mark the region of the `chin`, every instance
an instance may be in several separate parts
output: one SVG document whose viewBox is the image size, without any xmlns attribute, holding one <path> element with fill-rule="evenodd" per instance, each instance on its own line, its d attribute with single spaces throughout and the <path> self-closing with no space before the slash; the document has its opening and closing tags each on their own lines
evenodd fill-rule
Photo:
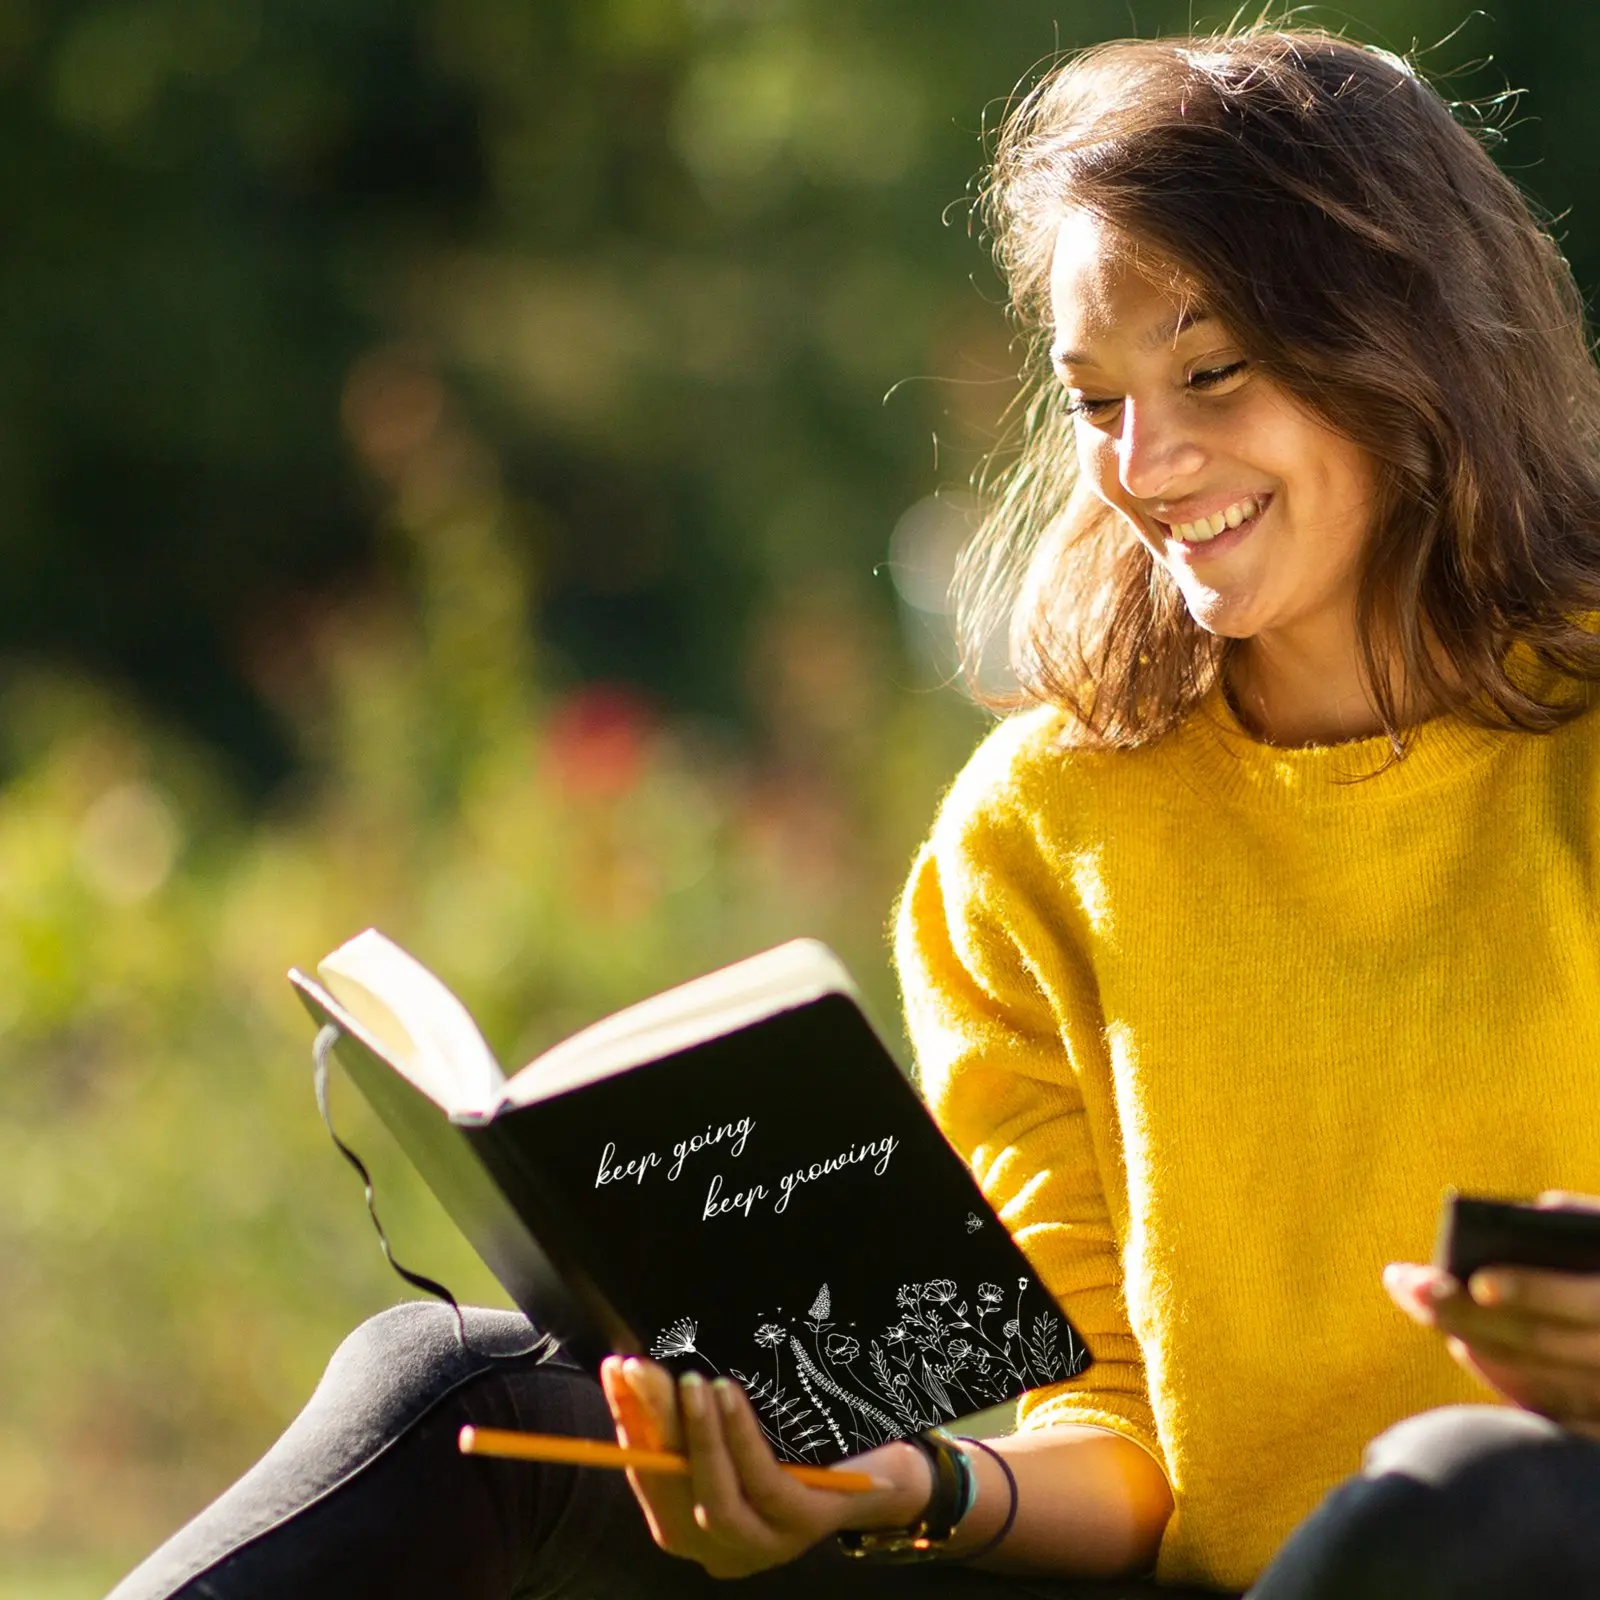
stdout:
<svg viewBox="0 0 1600 1600">
<path fill-rule="evenodd" d="M 1260 622 L 1248 615 L 1243 607 L 1231 606 L 1221 597 L 1210 595 L 1202 602 L 1199 598 L 1185 595 L 1185 601 L 1192 619 L 1204 631 L 1218 638 L 1232 640 L 1244 640 L 1254 637 L 1260 630 Z"/>
</svg>

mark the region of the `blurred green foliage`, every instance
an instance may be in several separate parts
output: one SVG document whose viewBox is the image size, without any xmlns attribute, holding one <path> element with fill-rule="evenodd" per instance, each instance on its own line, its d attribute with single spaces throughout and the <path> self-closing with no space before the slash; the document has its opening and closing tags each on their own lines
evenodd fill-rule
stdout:
<svg viewBox="0 0 1600 1600">
<path fill-rule="evenodd" d="M 981 721 L 945 691 L 938 591 L 971 469 L 991 442 L 1015 372 L 997 286 L 965 223 L 983 119 L 1052 48 L 1187 24 L 1188 5 L 951 0 L 5 0 L 0 17 L 0 1209 L 0 1594 L 89 1595 L 246 1465 L 299 1404 L 341 1333 L 398 1294 L 310 1102 L 307 1028 L 281 976 L 370 922 L 400 937 L 458 988 L 508 1062 L 642 993 L 800 931 L 836 944 L 897 1039 L 881 934 L 908 853 Z M 1458 95 L 1534 90 L 1504 157 L 1553 211 L 1587 193 L 1599 113 L 1584 76 L 1600 14 L 1533 5 L 1474 23 L 1432 58 Z M 482 1299 L 498 1294 L 352 1096 L 336 1109 L 377 1169 L 381 1202 L 403 1258 Z M 1442 39 L 1463 17 L 1454 4 L 1372 3 L 1351 26 L 1395 48 Z M 1564 226 L 1584 283 L 1600 268 L 1595 219 L 1580 206 Z"/>
</svg>

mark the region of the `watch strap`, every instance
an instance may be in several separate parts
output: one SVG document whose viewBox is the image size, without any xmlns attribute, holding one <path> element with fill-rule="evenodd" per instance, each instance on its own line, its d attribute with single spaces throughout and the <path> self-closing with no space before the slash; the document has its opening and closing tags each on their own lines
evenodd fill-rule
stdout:
<svg viewBox="0 0 1600 1600">
<path fill-rule="evenodd" d="M 917 1519 L 903 1528 L 846 1530 L 835 1536 L 838 1547 L 848 1556 L 885 1562 L 915 1562 L 937 1558 L 976 1499 L 976 1481 L 970 1461 L 959 1445 L 935 1428 L 905 1436 L 905 1441 L 920 1449 L 929 1463 L 933 1480 L 929 1502 Z"/>
</svg>

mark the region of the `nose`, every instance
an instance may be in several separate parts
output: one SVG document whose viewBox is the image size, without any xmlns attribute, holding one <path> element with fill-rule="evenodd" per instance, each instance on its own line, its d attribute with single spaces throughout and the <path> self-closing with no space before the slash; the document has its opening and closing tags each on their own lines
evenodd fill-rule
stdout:
<svg viewBox="0 0 1600 1600">
<path fill-rule="evenodd" d="M 1127 494 L 1137 499 L 1150 500 L 1174 497 L 1205 463 L 1205 451 L 1196 433 L 1195 422 L 1180 400 L 1137 399 L 1129 395 L 1123 402 L 1122 427 L 1117 442 L 1119 483 Z"/>
</svg>

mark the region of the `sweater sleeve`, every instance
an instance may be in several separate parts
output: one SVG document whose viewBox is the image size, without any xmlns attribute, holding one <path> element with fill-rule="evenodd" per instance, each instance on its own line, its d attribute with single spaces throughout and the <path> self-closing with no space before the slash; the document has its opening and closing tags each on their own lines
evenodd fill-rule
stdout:
<svg viewBox="0 0 1600 1600">
<path fill-rule="evenodd" d="M 1049 874 L 1030 842 L 1032 830 L 983 814 L 960 816 L 958 785 L 932 838 L 916 860 L 897 918 L 896 959 L 922 1087 L 936 1120 L 1091 1349 L 1093 1364 L 1081 1378 L 1028 1393 L 1019 1408 L 1024 1428 L 1074 1421 L 1126 1436 L 1164 1464 L 1148 1400 L 1143 1363 L 1124 1308 L 1120 1257 L 1079 1083 L 1086 1029 L 1098 1048 L 1102 1030 L 1092 971 L 1049 902 Z"/>
</svg>

